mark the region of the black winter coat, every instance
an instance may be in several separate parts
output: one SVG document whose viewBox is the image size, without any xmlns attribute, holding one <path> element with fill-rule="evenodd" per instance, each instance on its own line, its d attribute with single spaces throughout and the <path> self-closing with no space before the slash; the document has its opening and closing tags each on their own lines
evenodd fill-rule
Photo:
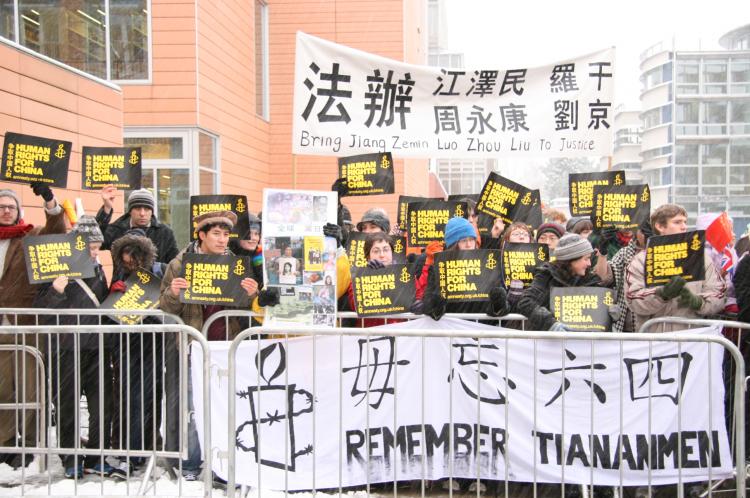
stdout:
<svg viewBox="0 0 750 498">
<path fill-rule="evenodd" d="M 145 229 L 146 236 L 153 242 L 157 249 L 156 261 L 167 264 L 178 254 L 179 250 L 172 229 L 167 225 L 159 222 L 156 217 L 152 216 L 150 226 Z M 104 241 L 100 250 L 109 250 L 113 242 L 121 237 L 131 228 L 130 223 L 130 214 L 125 214 L 110 224 L 112 213 L 106 214 L 101 207 L 96 216 L 100 229 L 104 236 Z"/>
<path fill-rule="evenodd" d="M 581 277 L 571 276 L 554 264 L 546 263 L 536 269 L 532 283 L 524 292 L 518 304 L 517 311 L 529 319 L 527 330 L 538 331 L 545 331 L 550 329 L 556 320 L 553 314 L 549 309 L 550 291 L 552 287 L 591 287 L 601 286 L 601 281 L 599 277 L 591 273 Z"/>
<path fill-rule="evenodd" d="M 738 317 L 739 321 L 750 323 L 750 256 L 745 256 L 740 261 L 737 266 L 733 280 L 737 302 L 739 308 Z"/>
<path fill-rule="evenodd" d="M 54 289 L 51 283 L 44 284 L 40 287 L 34 302 L 34 307 L 58 309 L 90 309 L 98 307 L 89 296 L 74 279 L 70 279 L 62 295 Z M 43 317 L 41 321 L 48 325 L 58 324 L 63 325 L 100 325 L 99 317 L 94 315 L 75 315 L 60 313 L 57 320 L 49 316 Z M 108 296 L 108 286 L 106 278 L 101 266 L 97 264 L 95 268 L 95 276 L 83 280 L 101 303 Z M 79 334 L 80 349 L 98 349 L 98 334 Z M 73 333 L 60 333 L 60 347 L 64 349 L 72 349 L 74 346 Z M 105 344 L 110 343 L 106 339 Z"/>
</svg>

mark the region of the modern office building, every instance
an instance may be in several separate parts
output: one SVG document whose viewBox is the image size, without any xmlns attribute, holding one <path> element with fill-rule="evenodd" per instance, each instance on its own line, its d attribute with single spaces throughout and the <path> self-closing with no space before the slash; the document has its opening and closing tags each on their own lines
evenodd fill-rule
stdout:
<svg viewBox="0 0 750 498">
<path fill-rule="evenodd" d="M 643 126 L 641 153 L 643 179 L 651 185 L 654 204 L 673 202 L 686 206 L 691 223 L 699 213 L 728 211 L 735 221 L 735 232 L 742 233 L 750 219 L 750 24 L 726 33 L 719 41 L 722 49 L 684 51 L 662 44 L 652 46 L 641 54 L 641 118 Z"/>
<path fill-rule="evenodd" d="M 188 198 L 192 194 L 245 193 L 253 211 L 261 210 L 261 191 L 266 187 L 329 190 L 338 173 L 336 157 L 292 156 L 291 141 L 295 34 L 299 30 L 378 55 L 417 64 L 427 63 L 426 0 L 334 0 L 313 3 L 300 0 L 127 0 L 68 0 L 61 2 L 20 0 L 0 2 L 0 136 L 12 131 L 73 141 L 68 190 L 60 193 L 61 197 L 82 197 L 88 212 L 97 209 L 100 202 L 96 193 L 80 192 L 80 154 L 82 145 L 140 145 L 143 149 L 145 186 L 157 193 L 159 217 L 174 227 L 180 244 L 188 240 Z M 428 161 L 395 159 L 396 192 L 418 195 L 429 195 Z M 23 192 L 28 218 L 38 223 L 43 217 L 31 192 Z M 346 200 L 355 220 L 373 203 L 372 197 Z M 379 197 L 376 202 L 395 215 L 397 195 Z M 30 190 L 17 185 L 1 184 L 19 190 Z"/>
</svg>

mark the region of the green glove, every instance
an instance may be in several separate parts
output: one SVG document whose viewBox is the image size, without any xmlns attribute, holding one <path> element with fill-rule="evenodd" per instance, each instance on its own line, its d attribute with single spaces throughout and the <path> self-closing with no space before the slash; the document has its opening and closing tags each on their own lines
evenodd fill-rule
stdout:
<svg viewBox="0 0 750 498">
<path fill-rule="evenodd" d="M 686 307 L 692 310 L 697 311 L 702 307 L 703 302 L 703 298 L 692 293 L 687 287 L 683 287 L 680 293 L 678 301 L 678 305 L 681 307 Z"/>
<path fill-rule="evenodd" d="M 657 293 L 663 300 L 667 301 L 675 298 L 679 296 L 686 283 L 685 279 L 680 276 L 673 276 L 670 281 L 658 290 Z"/>
</svg>

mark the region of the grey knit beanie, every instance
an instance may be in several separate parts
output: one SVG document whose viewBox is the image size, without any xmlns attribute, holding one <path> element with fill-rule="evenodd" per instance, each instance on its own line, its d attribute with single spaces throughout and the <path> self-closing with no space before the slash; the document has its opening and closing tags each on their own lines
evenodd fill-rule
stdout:
<svg viewBox="0 0 750 498">
<path fill-rule="evenodd" d="M 75 226 L 72 230 L 73 233 L 85 235 L 89 243 L 97 243 L 95 242 L 103 243 L 104 239 L 103 235 L 94 217 L 89 215 L 82 215 Z"/>
<path fill-rule="evenodd" d="M 571 261 L 587 255 L 591 255 L 593 251 L 592 246 L 588 240 L 577 234 L 571 233 L 567 233 L 560 239 L 556 248 L 553 254 L 557 261 Z"/>
<path fill-rule="evenodd" d="M 366 211 L 357 225 L 357 230 L 361 232 L 365 222 L 371 223 L 379 227 L 386 234 L 390 233 L 390 221 L 385 211 L 381 208 L 371 208 Z"/>
<path fill-rule="evenodd" d="M 9 197 L 13 199 L 15 203 L 17 210 L 17 217 L 14 223 L 17 223 L 22 217 L 21 204 L 18 195 L 12 190 L 6 189 L 2 189 L 0 192 L 0 197 Z"/>
<path fill-rule="evenodd" d="M 155 208 L 155 203 L 153 194 L 147 189 L 141 189 L 137 190 L 133 190 L 128 198 L 127 209 L 128 214 L 134 207 L 145 207 L 151 209 L 153 212 Z"/>
</svg>

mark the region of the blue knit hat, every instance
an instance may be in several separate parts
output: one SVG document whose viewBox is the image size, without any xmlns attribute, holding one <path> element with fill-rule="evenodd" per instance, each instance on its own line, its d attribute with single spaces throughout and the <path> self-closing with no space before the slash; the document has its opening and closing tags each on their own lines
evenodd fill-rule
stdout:
<svg viewBox="0 0 750 498">
<path fill-rule="evenodd" d="M 467 219 L 460 217 L 454 217 L 449 220 L 445 227 L 444 237 L 445 241 L 445 247 L 448 248 L 452 246 L 462 239 L 469 237 L 476 239 L 477 235 L 473 226 Z"/>
</svg>

